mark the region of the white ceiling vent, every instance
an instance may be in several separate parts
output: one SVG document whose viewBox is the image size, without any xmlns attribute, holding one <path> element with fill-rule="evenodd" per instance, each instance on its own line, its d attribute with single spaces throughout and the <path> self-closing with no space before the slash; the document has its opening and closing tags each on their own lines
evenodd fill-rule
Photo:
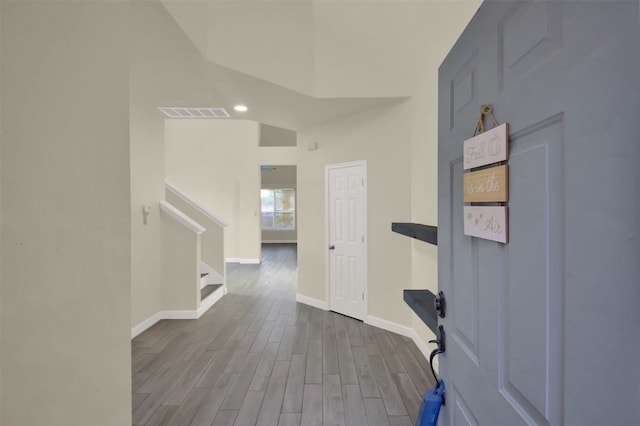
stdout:
<svg viewBox="0 0 640 426">
<path fill-rule="evenodd" d="M 230 116 L 224 108 L 204 107 L 159 107 L 158 109 L 170 118 L 229 118 Z"/>
</svg>

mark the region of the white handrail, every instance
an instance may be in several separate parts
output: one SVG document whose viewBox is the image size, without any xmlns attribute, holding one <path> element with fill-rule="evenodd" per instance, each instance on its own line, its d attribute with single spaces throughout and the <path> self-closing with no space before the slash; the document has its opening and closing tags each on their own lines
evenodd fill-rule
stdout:
<svg viewBox="0 0 640 426">
<path fill-rule="evenodd" d="M 169 203 L 165 201 L 160 201 L 160 207 L 161 211 L 166 213 L 190 229 L 194 232 L 198 234 L 202 234 L 207 229 L 202 226 L 187 216 L 185 214 Z"/>
<path fill-rule="evenodd" d="M 224 228 L 228 226 L 224 221 L 218 218 L 213 214 L 207 210 L 203 208 L 194 201 L 188 197 L 178 189 L 174 186 L 168 182 L 165 182 L 165 188 L 197 211 L 204 216 L 215 223 L 219 226 Z"/>
</svg>

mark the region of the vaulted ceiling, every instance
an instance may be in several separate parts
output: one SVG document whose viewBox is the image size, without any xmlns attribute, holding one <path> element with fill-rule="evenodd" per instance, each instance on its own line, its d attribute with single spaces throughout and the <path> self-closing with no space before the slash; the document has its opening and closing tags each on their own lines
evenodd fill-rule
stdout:
<svg viewBox="0 0 640 426">
<path fill-rule="evenodd" d="M 144 108 L 166 106 L 205 106 L 230 108 L 240 102 L 250 107 L 248 113 L 232 114 L 234 118 L 245 118 L 271 125 L 296 130 L 362 110 L 405 100 L 413 94 L 417 62 L 427 52 L 429 43 L 437 43 L 437 36 L 430 33 L 429 24 L 448 11 L 447 2 L 435 0 L 380 0 L 376 1 L 336 0 L 234 0 L 163 0 L 157 1 L 132 2 L 131 90 L 133 108 Z"/>
<path fill-rule="evenodd" d="M 163 0 L 163 4 L 203 56 L 209 61 L 316 98 L 373 97 L 401 97 L 411 95 L 416 46 L 423 41 L 416 38 L 427 2 L 413 1 L 220 1 L 190 2 L 171 0 Z"/>
</svg>

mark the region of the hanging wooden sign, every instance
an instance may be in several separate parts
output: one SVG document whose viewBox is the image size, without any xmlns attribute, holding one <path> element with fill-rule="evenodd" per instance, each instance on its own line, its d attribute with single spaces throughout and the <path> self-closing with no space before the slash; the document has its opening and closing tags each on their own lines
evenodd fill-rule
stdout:
<svg viewBox="0 0 640 426">
<path fill-rule="evenodd" d="M 508 147 L 508 123 L 499 125 L 494 115 L 492 106 L 488 104 L 481 105 L 473 137 L 464 141 L 463 150 L 463 169 L 468 172 L 464 173 L 464 203 L 504 203 L 508 201 L 508 168 L 506 164 L 474 171 L 468 170 L 507 161 L 509 156 Z M 503 243 L 508 243 L 508 218 L 506 206 L 489 206 L 465 205 L 463 209 L 464 225 L 464 234 L 470 236 Z M 490 117 L 495 127 L 490 130 L 485 130 L 484 121 L 486 117 Z"/>
<path fill-rule="evenodd" d="M 504 165 L 477 171 L 463 174 L 464 180 L 464 202 L 508 202 L 508 166 Z"/>
<path fill-rule="evenodd" d="M 507 207 L 501 206 L 464 206 L 464 234 L 470 236 L 486 239 L 503 243 L 508 243 L 508 222 Z"/>
<path fill-rule="evenodd" d="M 506 123 L 464 141 L 463 156 L 463 164 L 464 170 L 491 164 L 502 161 L 508 160 L 508 124 Z"/>
</svg>

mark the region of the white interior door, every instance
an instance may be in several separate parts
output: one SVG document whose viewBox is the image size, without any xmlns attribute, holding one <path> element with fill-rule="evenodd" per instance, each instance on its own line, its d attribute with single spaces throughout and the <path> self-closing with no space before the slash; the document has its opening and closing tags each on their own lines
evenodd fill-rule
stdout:
<svg viewBox="0 0 640 426">
<path fill-rule="evenodd" d="M 446 352 L 440 357 L 440 370 L 447 392 L 442 418 L 444 425 L 576 425 L 640 425 L 640 308 L 639 169 L 640 49 L 638 1 L 485 1 L 441 66 L 439 78 L 438 198 L 439 220 L 438 228 L 439 286 L 447 300 L 446 317 L 439 321 L 446 331 Z M 491 104 L 498 120 L 510 124 L 509 193 L 509 241 L 507 245 L 464 235 L 463 194 L 463 140 L 471 138 L 481 104 Z"/>
<path fill-rule="evenodd" d="M 366 162 L 360 162 L 330 165 L 326 167 L 327 211 L 327 236 L 329 309 L 364 321 L 367 312 L 366 281 L 367 262 L 366 246 Z"/>
</svg>

